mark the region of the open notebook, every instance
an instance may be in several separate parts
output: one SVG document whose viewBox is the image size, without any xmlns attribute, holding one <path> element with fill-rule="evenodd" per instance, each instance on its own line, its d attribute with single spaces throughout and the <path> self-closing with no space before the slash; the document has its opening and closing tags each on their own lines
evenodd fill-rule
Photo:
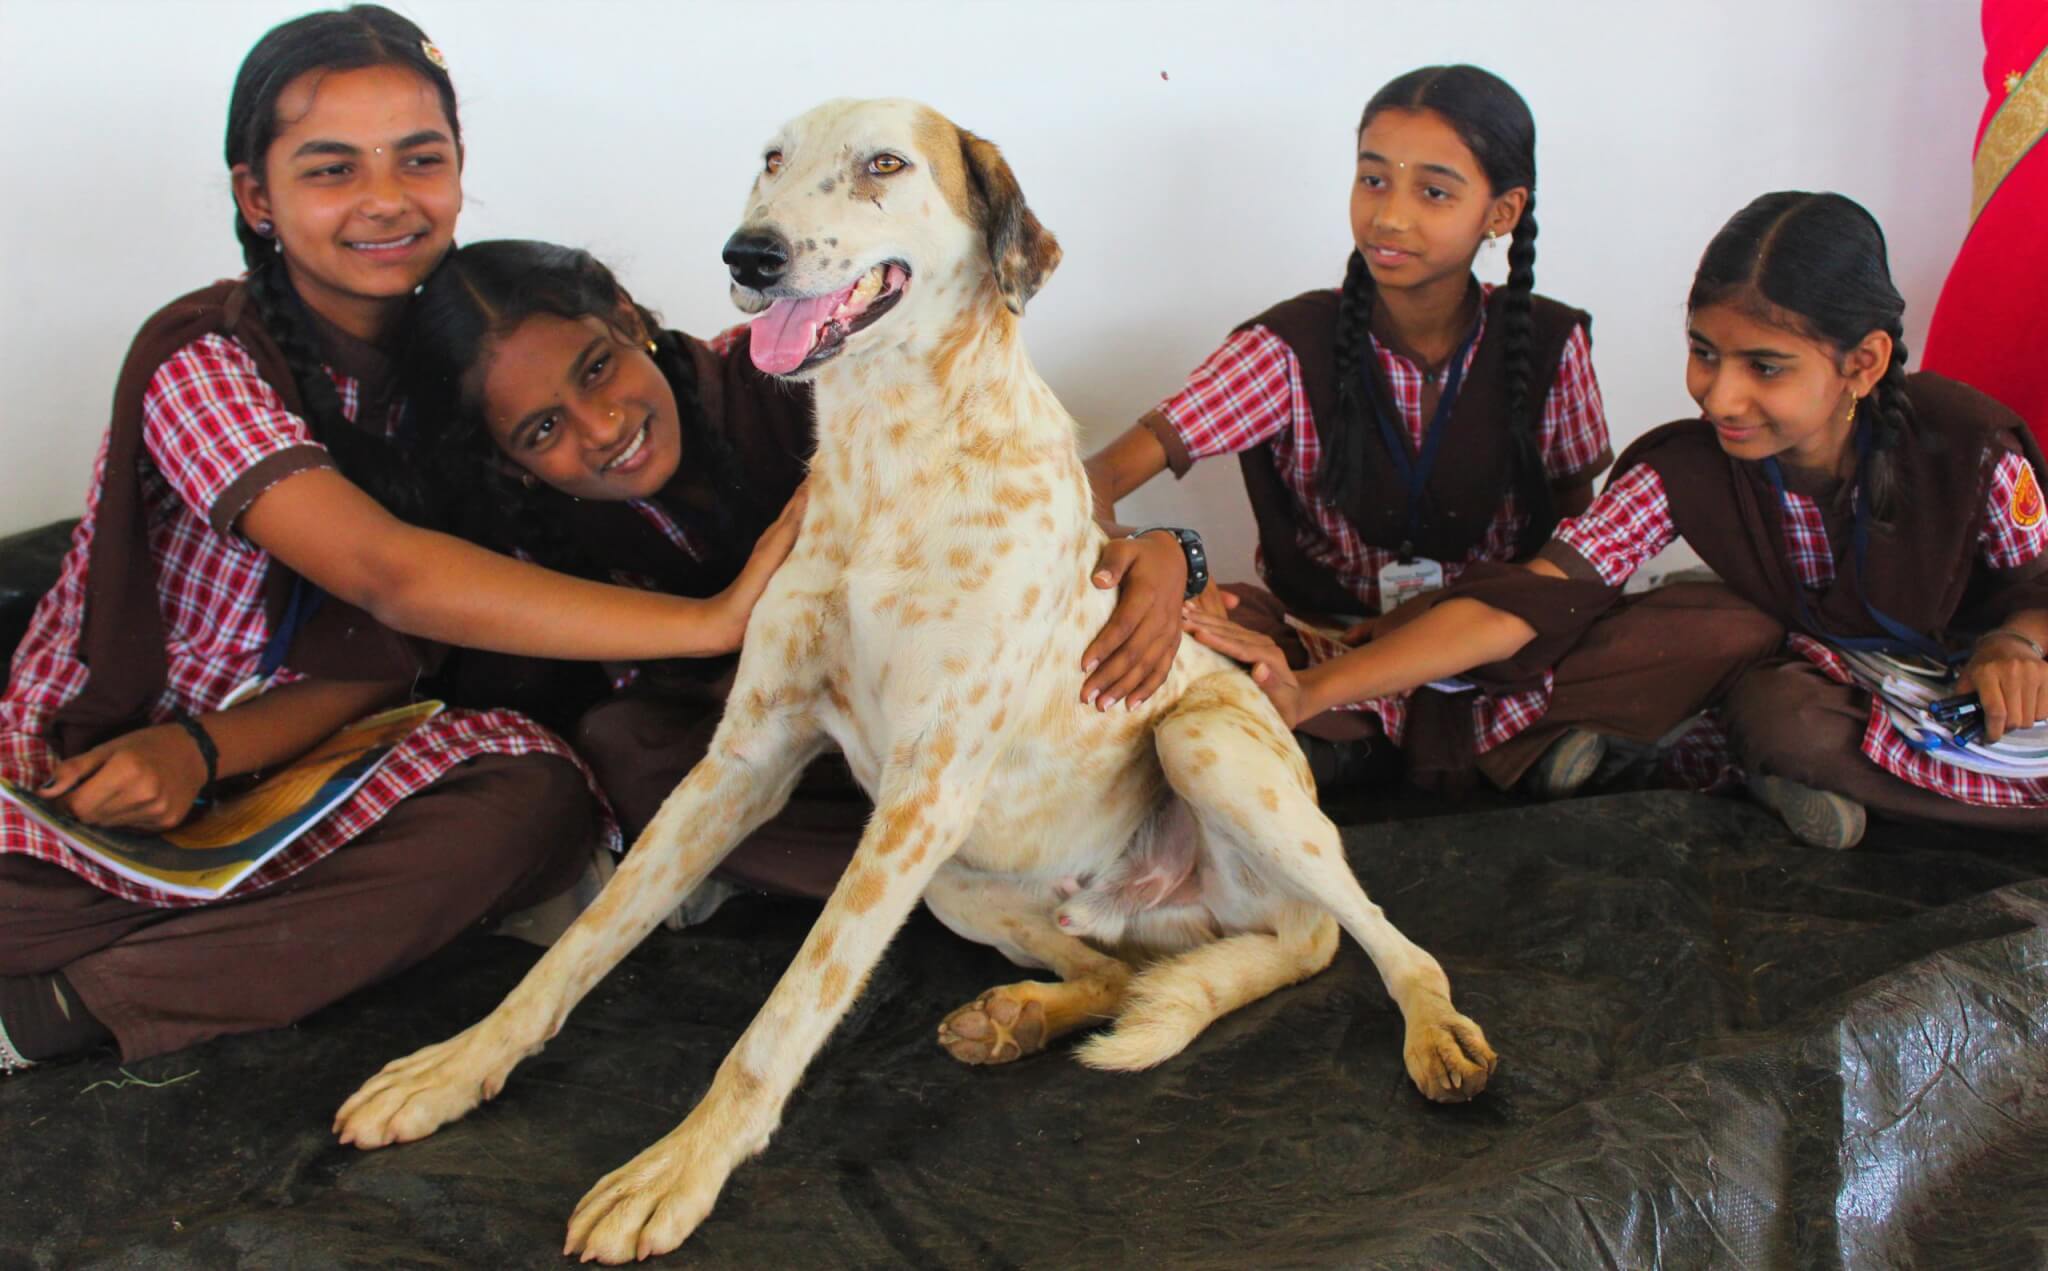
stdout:
<svg viewBox="0 0 2048 1271">
<path fill-rule="evenodd" d="M 421 723 L 444 708 L 439 701 L 423 701 L 371 716 L 345 727 L 287 765 L 212 803 L 177 828 L 157 835 L 108 829 L 79 822 L 34 794 L 0 778 L 0 797 L 19 805 L 28 816 L 63 839 L 72 850 L 129 879 L 172 894 L 205 899 L 222 897 L 316 824 L 366 782 L 399 743 Z"/>
</svg>

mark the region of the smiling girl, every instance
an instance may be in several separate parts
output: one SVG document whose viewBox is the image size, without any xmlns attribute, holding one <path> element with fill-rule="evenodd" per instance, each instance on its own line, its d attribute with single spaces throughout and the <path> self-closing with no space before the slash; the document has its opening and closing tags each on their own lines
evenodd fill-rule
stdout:
<svg viewBox="0 0 2048 1271">
<path fill-rule="evenodd" d="M 1307 654 L 1284 623 L 1289 616 L 1345 627 L 1349 642 L 1392 630 L 1399 620 L 1383 618 L 1404 600 L 1455 582 L 1474 565 L 1523 559 L 1546 541 L 1560 513 L 1582 511 L 1612 453 L 1589 347 L 1587 314 L 1533 293 L 1536 226 L 1535 123 L 1519 94 L 1493 74 L 1466 65 L 1416 69 L 1388 83 L 1365 106 L 1351 160 L 1350 229 L 1354 246 L 1341 290 L 1308 292 L 1245 323 L 1171 396 L 1088 463 L 1098 501 L 1110 505 L 1169 467 L 1178 477 L 1206 456 L 1237 453 L 1258 527 L 1261 588 L 1237 588 L 1237 617 L 1282 641 L 1300 665 Z M 1581 724 L 1655 740 L 1757 646 L 1753 630 L 1727 622 L 1721 597 L 1694 589 L 1652 599 L 1698 618 L 1704 636 L 1685 657 L 1671 659 L 1670 693 L 1653 699 L 1615 684 L 1602 671 L 1605 647 L 1628 644 L 1629 614 L 1570 665 L 1509 691 L 1450 699 L 1433 692 L 1337 702 L 1303 722 L 1304 743 L 1324 789 L 1349 780 L 1359 754 L 1383 737 L 1404 749 L 1408 774 L 1431 784 L 1461 784 L 1474 767 L 1503 788 L 1519 782 L 1542 796 L 1567 794 L 1593 775 L 1605 743 Z M 1478 252 L 1504 244 L 1509 268 L 1506 287 L 1482 286 L 1471 271 Z"/>
<path fill-rule="evenodd" d="M 439 421 L 441 485 L 452 494 L 467 492 L 463 532 L 561 571 L 689 596 L 717 595 L 748 568 L 746 550 L 804 478 L 815 442 L 810 391 L 757 369 L 751 327 L 706 342 L 662 327 L 594 256 L 572 248 L 526 241 L 492 241 L 463 246 L 426 282 L 408 333 L 408 384 L 423 418 Z M 723 707 L 733 665 L 724 659 L 638 668 L 630 689 L 590 711 L 576 731 L 577 750 L 590 761 L 629 835 L 644 825 L 705 752 Z M 725 859 L 719 876 L 751 887 L 820 897 L 830 893 L 859 838 L 870 804 L 836 753 L 816 761 L 784 809 Z M 1172 540 L 1109 543 L 1095 582 L 1120 588 L 1118 604 L 1096 644 L 1096 679 L 1140 696 L 1163 680 L 1179 638 L 1182 555 Z M 1165 639 L 1154 634 L 1154 608 L 1164 608 Z"/>
<path fill-rule="evenodd" d="M 126 359 L 84 517 L 56 585 L 37 610 L 0 703 L 0 774 L 94 825 L 159 829 L 180 823 L 213 781 L 278 766 L 355 718 L 404 697 L 440 652 L 398 633 L 525 654 L 594 659 L 711 654 L 735 649 L 758 590 L 795 535 L 788 523 L 737 585 L 705 600 L 668 596 L 565 577 L 418 527 L 431 519 L 390 368 L 390 344 L 414 291 L 450 247 L 461 202 L 461 139 L 453 89 L 438 50 L 405 18 L 368 5 L 296 19 L 268 32 L 242 63 L 230 103 L 225 151 L 248 274 L 174 301 L 145 324 Z M 75 1051 L 111 1035 L 132 1060 L 220 1034 L 281 1025 L 417 961 L 481 918 L 541 901 L 573 884 L 610 826 L 565 744 L 510 711 L 447 711 L 419 726 L 358 792 L 221 902 L 204 905 L 117 876 L 74 854 L 11 805 L 0 805 L 0 1070 Z"/>
<path fill-rule="evenodd" d="M 1882 230 L 1863 208 L 1838 194 L 1765 194 L 1735 216 L 1706 249 L 1689 300 L 1687 384 L 1702 416 L 1657 428 L 1623 454 L 1614 479 L 1586 514 L 1566 521 L 1522 576 L 1470 583 L 1385 640 L 1295 677 L 1270 643 L 1226 624 L 1193 618 L 1202 639 L 1261 663 L 1256 673 L 1290 718 L 1356 694 L 1383 692 L 1511 659 L 1538 660 L 1581 634 L 1641 562 L 1682 536 L 1736 593 L 1791 630 L 1790 657 L 1748 672 L 1725 703 L 1730 730 L 1753 792 L 1809 844 L 1843 849 L 1860 840 L 1868 808 L 1902 818 L 2013 830 L 2048 828 L 2048 781 L 1979 775 L 1907 746 L 1869 694 L 1851 685 L 1837 648 L 1864 648 L 1961 662 L 1960 691 L 1981 695 L 1989 738 L 2048 717 L 2048 523 L 2039 482 L 2043 458 L 2020 418 L 1982 394 L 1934 374 L 1906 374 L 1901 299 L 1890 277 Z M 1682 643 L 1692 633 L 1674 624 L 1667 638 Z"/>
</svg>

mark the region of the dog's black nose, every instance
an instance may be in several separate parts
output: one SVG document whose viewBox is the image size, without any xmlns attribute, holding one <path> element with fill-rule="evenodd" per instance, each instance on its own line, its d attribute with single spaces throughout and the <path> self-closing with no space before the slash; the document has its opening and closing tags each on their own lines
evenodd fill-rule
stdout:
<svg viewBox="0 0 2048 1271">
<path fill-rule="evenodd" d="M 742 286 L 756 290 L 765 289 L 777 283 L 788 270 L 790 255 L 790 245 L 780 236 L 771 232 L 742 229 L 731 236 L 723 249 L 722 258 L 729 268 L 733 279 Z"/>
</svg>

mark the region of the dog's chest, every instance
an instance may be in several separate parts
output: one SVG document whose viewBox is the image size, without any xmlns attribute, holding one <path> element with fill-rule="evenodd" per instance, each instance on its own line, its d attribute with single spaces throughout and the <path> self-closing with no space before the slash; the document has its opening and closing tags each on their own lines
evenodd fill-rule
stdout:
<svg viewBox="0 0 2048 1271">
<path fill-rule="evenodd" d="M 830 626 L 812 669 L 822 680 L 817 719 L 845 753 L 857 776 L 871 789 L 895 750 L 938 727 L 955 731 L 963 754 L 996 751 L 1057 725 L 1066 698 L 1079 699 L 1081 651 L 1106 616 L 1114 597 L 1087 584 L 1093 560 L 1092 525 L 1083 517 L 1049 517 L 1044 507 L 1033 511 L 1053 524 L 989 515 L 990 502 L 956 489 L 935 491 L 909 505 L 893 498 L 878 512 L 838 499 L 826 508 L 825 523 L 846 528 L 833 544 L 805 544 L 834 559 Z"/>
</svg>

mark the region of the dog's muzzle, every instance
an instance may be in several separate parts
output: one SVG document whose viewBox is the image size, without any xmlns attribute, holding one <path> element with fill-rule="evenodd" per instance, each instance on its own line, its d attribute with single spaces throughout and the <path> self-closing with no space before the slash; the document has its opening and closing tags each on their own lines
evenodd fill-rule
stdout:
<svg viewBox="0 0 2048 1271">
<path fill-rule="evenodd" d="M 722 258 L 729 268 L 732 277 L 738 285 L 756 291 L 765 290 L 779 283 L 788 271 L 791 255 L 790 244 L 778 234 L 768 231 L 743 228 L 732 235 L 723 248 Z"/>
</svg>

